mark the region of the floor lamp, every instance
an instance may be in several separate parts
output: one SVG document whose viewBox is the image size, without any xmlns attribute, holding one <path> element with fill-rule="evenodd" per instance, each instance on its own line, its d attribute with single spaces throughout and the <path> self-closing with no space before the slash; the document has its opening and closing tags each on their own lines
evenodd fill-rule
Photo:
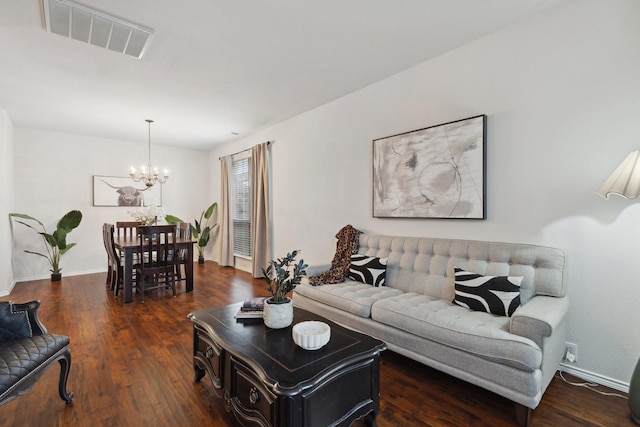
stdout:
<svg viewBox="0 0 640 427">
<path fill-rule="evenodd" d="M 617 194 L 628 199 L 632 199 L 637 198 L 640 193 L 640 151 L 635 151 L 630 153 L 605 182 L 597 194 L 607 200 L 610 193 Z M 628 405 L 631 412 L 631 416 L 636 424 L 640 424 L 640 360 L 638 360 L 630 381 L 628 396 Z"/>
</svg>

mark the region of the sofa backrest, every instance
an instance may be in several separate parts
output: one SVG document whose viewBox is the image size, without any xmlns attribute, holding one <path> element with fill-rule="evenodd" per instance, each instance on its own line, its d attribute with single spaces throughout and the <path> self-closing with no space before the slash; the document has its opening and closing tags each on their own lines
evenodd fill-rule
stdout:
<svg viewBox="0 0 640 427">
<path fill-rule="evenodd" d="M 374 235 L 364 233 L 360 235 L 358 253 L 369 256 L 388 257 L 386 285 L 405 291 L 423 294 L 452 301 L 454 297 L 454 266 L 483 275 L 498 276 L 524 276 L 521 286 L 521 303 L 525 304 L 533 295 L 565 296 L 566 288 L 564 277 L 565 256 L 560 249 L 525 244 L 417 237 L 405 237 Z"/>
</svg>

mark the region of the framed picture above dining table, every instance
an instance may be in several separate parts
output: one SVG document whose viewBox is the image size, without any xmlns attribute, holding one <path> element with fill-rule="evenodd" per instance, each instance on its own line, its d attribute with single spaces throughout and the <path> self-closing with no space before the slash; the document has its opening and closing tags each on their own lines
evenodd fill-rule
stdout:
<svg viewBox="0 0 640 427">
<path fill-rule="evenodd" d="M 148 205 L 162 206 L 162 184 L 156 184 L 151 187 L 146 187 L 144 183 L 134 181 L 129 177 L 105 176 L 93 175 L 93 206 L 105 206 L 116 207 L 123 206 L 127 207 L 150 206 Z"/>
</svg>

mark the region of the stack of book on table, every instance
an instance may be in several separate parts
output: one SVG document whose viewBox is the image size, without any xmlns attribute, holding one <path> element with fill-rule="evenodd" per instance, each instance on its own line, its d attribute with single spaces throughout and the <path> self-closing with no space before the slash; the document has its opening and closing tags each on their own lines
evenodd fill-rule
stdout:
<svg viewBox="0 0 640 427">
<path fill-rule="evenodd" d="M 246 319 L 263 318 L 263 312 L 264 302 L 269 297 L 257 297 L 245 300 L 235 316 L 238 319 Z"/>
</svg>

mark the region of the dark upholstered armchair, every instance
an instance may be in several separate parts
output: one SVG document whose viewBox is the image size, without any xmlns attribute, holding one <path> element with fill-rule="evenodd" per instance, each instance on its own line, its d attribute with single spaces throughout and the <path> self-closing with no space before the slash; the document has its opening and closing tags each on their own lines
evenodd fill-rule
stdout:
<svg viewBox="0 0 640 427">
<path fill-rule="evenodd" d="M 71 361 L 68 336 L 53 334 L 49 333 L 39 320 L 37 316 L 37 310 L 40 305 L 40 300 L 21 304 L 6 302 L 0 302 L 0 406 L 27 392 L 37 381 L 45 370 L 56 361 L 59 361 L 61 368 L 59 383 L 59 395 L 65 402 L 70 403 L 73 397 L 73 393 L 66 390 Z"/>
</svg>

